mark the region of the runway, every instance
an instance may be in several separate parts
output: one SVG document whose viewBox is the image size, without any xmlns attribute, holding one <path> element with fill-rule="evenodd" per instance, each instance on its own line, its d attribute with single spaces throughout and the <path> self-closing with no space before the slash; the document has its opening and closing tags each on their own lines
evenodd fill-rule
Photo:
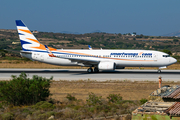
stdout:
<svg viewBox="0 0 180 120">
<path fill-rule="evenodd" d="M 9 80 L 11 79 L 11 75 L 14 75 L 19 76 L 21 72 L 25 72 L 30 78 L 34 75 L 36 75 L 44 77 L 49 78 L 53 75 L 53 79 L 57 81 L 58 80 L 95 80 L 99 81 L 114 80 L 121 80 L 140 81 L 158 81 L 158 76 L 161 76 L 164 82 L 165 81 L 174 81 L 176 82 L 180 80 L 180 70 L 162 70 L 162 72 L 161 73 L 157 73 L 157 70 L 148 70 L 124 69 L 113 71 L 105 71 L 98 73 L 88 73 L 87 74 L 86 69 L 0 69 L 0 80 Z"/>
</svg>

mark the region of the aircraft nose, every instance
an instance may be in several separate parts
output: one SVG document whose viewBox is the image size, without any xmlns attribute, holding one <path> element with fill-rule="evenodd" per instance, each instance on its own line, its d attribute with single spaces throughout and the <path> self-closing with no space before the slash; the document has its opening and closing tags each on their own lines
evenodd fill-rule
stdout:
<svg viewBox="0 0 180 120">
<path fill-rule="evenodd" d="M 173 57 L 171 61 L 173 62 L 171 63 L 176 63 L 178 61 L 174 58 Z"/>
</svg>

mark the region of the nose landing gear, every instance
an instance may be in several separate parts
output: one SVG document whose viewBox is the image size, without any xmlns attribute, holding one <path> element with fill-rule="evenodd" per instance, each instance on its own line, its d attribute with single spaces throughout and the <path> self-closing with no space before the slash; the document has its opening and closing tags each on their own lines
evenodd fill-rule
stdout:
<svg viewBox="0 0 180 120">
<path fill-rule="evenodd" d="M 161 70 L 159 68 L 157 72 L 160 73 L 161 73 Z"/>
</svg>

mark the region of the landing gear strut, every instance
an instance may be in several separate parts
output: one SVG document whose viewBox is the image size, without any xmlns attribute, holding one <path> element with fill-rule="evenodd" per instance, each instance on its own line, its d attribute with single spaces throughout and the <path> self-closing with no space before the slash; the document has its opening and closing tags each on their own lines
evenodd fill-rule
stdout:
<svg viewBox="0 0 180 120">
<path fill-rule="evenodd" d="M 87 71 L 88 73 L 92 73 L 93 71 L 93 69 L 92 68 L 88 68 Z"/>
</svg>

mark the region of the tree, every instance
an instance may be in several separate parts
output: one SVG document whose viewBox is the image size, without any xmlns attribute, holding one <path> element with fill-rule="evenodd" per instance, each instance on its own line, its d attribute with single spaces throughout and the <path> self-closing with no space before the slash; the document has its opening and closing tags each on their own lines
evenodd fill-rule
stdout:
<svg viewBox="0 0 180 120">
<path fill-rule="evenodd" d="M 136 35 L 136 32 L 133 32 L 134 35 Z"/>
<path fill-rule="evenodd" d="M 178 39 L 173 39 L 174 44 L 175 43 L 179 41 Z"/>
<path fill-rule="evenodd" d="M 171 51 L 166 49 L 162 50 L 162 52 L 164 52 L 170 55 L 172 55 Z"/>
<path fill-rule="evenodd" d="M 43 78 L 36 75 L 34 75 L 32 79 L 28 78 L 27 77 L 27 76 L 24 72 L 20 74 L 19 77 L 15 76 L 12 76 L 12 80 L 8 81 L 0 81 L 0 100 L 6 102 L 10 104 L 17 105 L 29 105 L 34 104 L 40 101 L 44 101 L 51 95 L 49 90 L 52 77 L 49 79 Z"/>
</svg>

